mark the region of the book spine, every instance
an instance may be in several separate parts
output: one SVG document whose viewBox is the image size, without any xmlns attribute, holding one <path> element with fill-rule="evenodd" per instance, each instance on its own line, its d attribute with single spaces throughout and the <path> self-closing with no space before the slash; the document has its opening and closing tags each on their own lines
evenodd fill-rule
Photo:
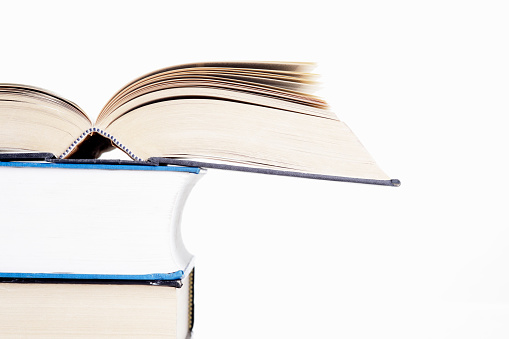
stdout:
<svg viewBox="0 0 509 339">
<path fill-rule="evenodd" d="M 137 156 L 119 140 L 112 135 L 99 128 L 94 127 L 88 129 L 79 136 L 58 158 L 62 159 L 66 157 L 73 152 L 78 145 L 86 139 L 86 137 L 92 135 L 93 133 L 97 133 L 101 135 L 106 138 L 111 140 L 112 144 L 127 154 L 134 160 L 141 161 L 142 159 Z"/>
<path fill-rule="evenodd" d="M 189 292 L 189 311 L 188 326 L 188 330 L 191 332 L 194 326 L 194 316 L 195 312 L 194 305 L 194 285 L 195 273 L 195 269 L 193 268 L 189 276 L 189 287 L 190 285 Z"/>
</svg>

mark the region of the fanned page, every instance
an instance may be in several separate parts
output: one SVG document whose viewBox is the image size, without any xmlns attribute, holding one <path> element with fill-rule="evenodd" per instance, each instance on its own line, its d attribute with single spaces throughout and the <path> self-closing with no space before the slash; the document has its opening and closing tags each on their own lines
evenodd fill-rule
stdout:
<svg viewBox="0 0 509 339">
<path fill-rule="evenodd" d="M 56 155 L 64 153 L 73 142 L 86 130 L 92 127 L 92 123 L 86 114 L 75 104 L 48 91 L 31 86 L 12 84 L 0 84 L 0 152 L 48 152 Z"/>
<path fill-rule="evenodd" d="M 111 98 L 100 113 L 93 127 L 76 105 L 70 105 L 74 114 L 67 113 L 66 119 L 71 126 L 58 126 L 58 136 L 51 145 L 44 145 L 34 150 L 51 152 L 62 158 L 95 158 L 113 146 L 122 150 L 134 160 L 145 160 L 156 157 L 231 164 L 257 168 L 321 175 L 386 181 L 390 178 L 380 169 L 350 129 L 329 110 L 325 101 L 311 94 L 317 86 L 316 75 L 312 74 L 313 64 L 306 63 L 234 62 L 215 62 L 175 66 L 150 73 L 127 84 Z M 0 86 L 0 123 L 5 111 L 17 105 L 6 101 L 13 93 L 3 93 Z M 6 146 L 0 134 L 0 149 L 33 149 L 33 141 Z M 51 112 L 64 115 L 63 100 L 49 94 L 53 101 L 47 99 L 43 106 L 56 105 L 61 109 Z M 23 100 L 24 113 L 38 108 L 39 104 Z"/>
</svg>

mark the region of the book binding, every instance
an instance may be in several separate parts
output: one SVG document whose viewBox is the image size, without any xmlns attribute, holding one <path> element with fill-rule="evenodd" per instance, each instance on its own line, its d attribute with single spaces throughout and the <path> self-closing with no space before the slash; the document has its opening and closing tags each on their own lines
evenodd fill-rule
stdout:
<svg viewBox="0 0 509 339">
<path fill-rule="evenodd" d="M 125 169 L 135 169 L 131 166 L 148 166 L 175 165 L 174 169 L 182 168 L 182 170 L 198 173 L 200 168 L 204 168 L 256 173 L 268 175 L 274 175 L 305 178 L 319 180 L 335 181 L 366 184 L 399 187 L 402 183 L 397 179 L 382 180 L 359 178 L 325 175 L 290 171 L 276 170 L 265 168 L 259 168 L 206 162 L 172 158 L 156 157 L 152 157 L 145 161 L 140 160 L 130 161 L 132 160 L 88 159 L 68 159 L 56 158 L 52 153 L 8 153 L 0 154 L 0 162 L 29 161 L 44 161 L 49 163 L 68 164 L 75 166 L 79 164 L 88 165 L 94 164 L 96 165 L 129 166 Z"/>
</svg>

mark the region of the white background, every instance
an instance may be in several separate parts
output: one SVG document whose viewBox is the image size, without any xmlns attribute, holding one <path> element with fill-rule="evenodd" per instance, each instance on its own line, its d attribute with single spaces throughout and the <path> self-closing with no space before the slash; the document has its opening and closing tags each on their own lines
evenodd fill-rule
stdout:
<svg viewBox="0 0 509 339">
<path fill-rule="evenodd" d="M 402 181 L 400 188 L 317 181 L 210 170 L 192 192 L 184 212 L 183 227 L 187 246 L 197 257 L 195 338 L 509 338 L 509 250 L 507 136 L 509 75 L 508 8 L 503 1 L 383 1 L 198 2 L 137 2 L 2 1 L 0 9 L 0 82 L 24 83 L 50 89 L 76 102 L 94 118 L 109 98 L 128 81 L 158 68 L 187 62 L 223 60 L 278 60 L 318 62 L 324 88 L 318 94 L 324 97 L 341 119 L 347 122 L 387 174 Z"/>
</svg>

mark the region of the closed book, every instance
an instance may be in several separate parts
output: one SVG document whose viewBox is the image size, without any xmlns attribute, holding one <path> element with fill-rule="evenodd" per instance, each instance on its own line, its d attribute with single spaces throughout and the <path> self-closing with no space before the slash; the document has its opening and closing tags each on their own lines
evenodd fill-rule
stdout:
<svg viewBox="0 0 509 339">
<path fill-rule="evenodd" d="M 126 337 L 131 338 L 167 338 L 182 339 L 189 337 L 193 326 L 194 310 L 194 269 L 187 277 L 172 284 L 149 284 L 130 281 L 105 282 L 89 280 L 77 280 L 73 282 L 47 279 L 35 279 L 31 276 L 12 280 L 4 279 L 0 283 L 0 338 L 73 338 L 77 337 L 104 338 Z"/>
<path fill-rule="evenodd" d="M 186 250 L 182 238 L 180 224 L 185 201 L 195 183 L 206 172 L 197 168 L 165 166 L 113 165 L 108 164 L 23 162 L 0 162 L 0 204 L 2 208 L 0 234 L 0 273 L 13 277 L 17 274 L 39 274 L 39 278 L 53 278 L 59 274 L 73 275 L 77 278 L 114 279 L 139 277 L 139 280 L 178 280 L 184 278 L 193 267 L 193 256 Z"/>
</svg>

